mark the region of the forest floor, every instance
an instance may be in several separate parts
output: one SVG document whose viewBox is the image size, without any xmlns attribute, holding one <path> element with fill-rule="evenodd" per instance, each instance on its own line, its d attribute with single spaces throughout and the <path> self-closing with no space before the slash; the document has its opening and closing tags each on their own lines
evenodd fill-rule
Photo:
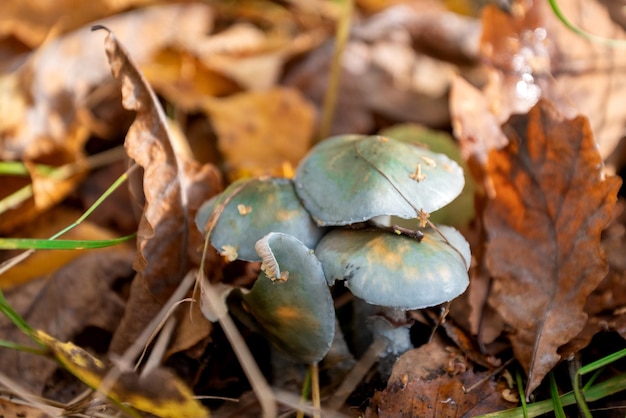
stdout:
<svg viewBox="0 0 626 418">
<path fill-rule="evenodd" d="M 137 2 L 7 1 L 0 8 L 0 291 L 0 417 L 105 416 L 223 417 L 312 415 L 353 417 L 594 416 L 623 417 L 626 413 L 626 204 L 622 187 L 626 153 L 622 140 L 626 123 L 625 20 L 622 8 L 602 0 L 522 1 L 484 5 L 469 1 L 408 0 Z M 327 194 L 331 215 L 400 200 L 415 213 L 391 218 L 393 234 L 369 223 L 320 229 L 324 217 L 308 207 L 308 189 Z M 312 242 L 273 234 L 245 256 L 243 238 L 251 240 L 262 222 L 290 223 L 299 209 L 315 235 Z M 418 255 L 358 241 L 383 257 L 375 262 L 355 250 L 357 243 L 328 245 L 331 234 L 375 235 L 416 249 Z M 337 181 L 341 198 L 331 186 L 302 185 L 319 144 L 328 147 L 311 182 Z M 337 250 L 343 274 L 328 278 L 328 253 Z M 244 195 L 247 186 L 253 192 L 285 186 L 292 195 Z M 357 290 L 357 278 L 369 283 L 382 279 L 371 295 Z M 325 137 L 360 134 L 334 141 L 359 144 L 335 149 Z M 361 197 L 374 176 L 384 185 Z M 447 287 L 453 278 L 461 281 L 455 295 Z M 406 169 L 407 187 L 393 173 Z M 383 306 L 387 297 L 411 301 Z M 333 206 L 344 198 L 348 207 Z"/>
</svg>

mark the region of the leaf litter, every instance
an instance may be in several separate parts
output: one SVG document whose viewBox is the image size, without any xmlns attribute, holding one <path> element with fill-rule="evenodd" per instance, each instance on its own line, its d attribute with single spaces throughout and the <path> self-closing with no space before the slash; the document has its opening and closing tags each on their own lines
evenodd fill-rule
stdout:
<svg viewBox="0 0 626 418">
<path fill-rule="evenodd" d="M 367 415 L 470 416 L 515 406 L 502 397 L 513 389 L 499 373 L 514 357 L 527 372 L 526 394 L 545 394 L 544 376 L 564 359 L 589 351 L 598 335 L 626 335 L 623 250 L 625 221 L 617 195 L 619 180 L 602 172 L 620 172 L 625 158 L 618 142 L 623 130 L 619 50 L 596 46 L 568 32 L 543 2 L 516 3 L 508 13 L 487 5 L 481 20 L 459 16 L 426 0 L 411 4 L 378 5 L 360 0 L 349 46 L 344 57 L 335 132 L 370 133 L 398 122 L 420 122 L 436 128 L 453 126 L 463 156 L 482 189 L 475 192 L 476 218 L 462 229 L 474 253 L 471 286 L 464 300 L 455 300 L 434 340 L 411 350 L 398 359 L 383 361 L 363 374 L 341 412 L 354 417 L 354 406 Z M 11 58 L 2 65 L 0 107 L 7 116 L 0 125 L 1 159 L 25 162 L 32 175 L 21 178 L 3 176 L 12 191 L 29 184 L 37 185 L 34 197 L 0 221 L 15 234 L 32 234 L 22 227 L 58 206 L 80 206 L 93 175 L 86 170 L 59 188 L 33 164 L 81 164 L 86 156 L 119 143 L 133 119 L 118 105 L 121 86 L 124 106 L 136 114 L 125 140 L 128 156 L 143 168 L 132 180 L 131 197 L 121 195 L 116 205 L 127 219 L 117 224 L 108 213 L 99 219 L 117 232 L 121 223 L 138 231 L 136 251 L 100 251 L 90 256 L 60 258 L 50 265 L 48 283 L 34 278 L 46 270 L 27 263 L 18 281 L 5 272 L 0 282 L 13 284 L 8 300 L 33 325 L 60 341 L 72 341 L 110 359 L 123 354 L 154 317 L 185 275 L 199 264 L 203 239 L 191 221 L 201 203 L 235 178 L 264 174 L 287 176 L 315 139 L 333 44 L 331 37 L 339 9 L 317 0 L 310 7 L 299 4 L 181 4 L 150 7 L 143 5 L 93 10 L 56 26 L 31 24 L 37 15 L 9 14 L 0 19 L 0 51 Z M 203 320 L 197 305 L 182 304 L 174 314 L 179 324 L 163 360 L 197 393 L 241 398 L 241 407 L 224 407 L 224 401 L 205 401 L 217 413 L 237 410 L 251 416 L 262 412 L 220 328 Z M 23 384 L 33 393 L 64 401 L 78 384 L 59 374 L 55 364 L 23 352 L 16 363 L 13 352 L 1 347 L 0 369 L 5 376 L 19 364 L 25 370 L 41 367 L 41 376 L 12 374 L 4 380 Z M 279 362 L 262 339 L 238 325 L 267 378 L 295 393 L 293 382 L 303 382 L 302 369 Z M 365 315 L 338 289 L 334 289 L 340 319 L 350 351 L 338 360 L 346 361 L 365 352 L 370 341 L 363 325 Z M 624 31 L 598 2 L 562 4 L 565 15 L 591 32 L 622 39 Z M 254 263 L 227 263 L 211 250 L 206 270 L 213 282 L 252 284 L 260 268 Z M 81 25 L 95 18 L 113 30 L 130 52 L 125 54 L 109 39 L 111 66 L 121 68 L 116 85 L 108 75 L 100 35 Z M 325 371 L 322 361 L 323 399 L 339 386 L 347 370 Z M 437 316 L 413 311 L 413 330 L 436 327 Z M 3 320 L 3 339 L 26 343 Z M 190 137 L 191 153 L 181 153 L 174 137 Z M 135 379 L 124 392 L 130 393 L 141 384 Z M 60 277 L 61 272 L 73 277 L 70 285 Z M 160 102 L 165 102 L 169 121 L 160 110 Z M 137 276 L 130 281 L 132 259 Z M 170 135 L 174 124 L 183 134 Z M 117 266 L 124 279 L 110 272 Z M 139 227 L 134 224 L 133 213 L 139 214 Z"/>
</svg>

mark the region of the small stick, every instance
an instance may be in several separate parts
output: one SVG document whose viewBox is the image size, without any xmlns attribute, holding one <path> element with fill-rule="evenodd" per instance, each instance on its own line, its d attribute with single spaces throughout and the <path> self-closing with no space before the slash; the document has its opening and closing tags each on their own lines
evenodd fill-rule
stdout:
<svg viewBox="0 0 626 418">
<path fill-rule="evenodd" d="M 368 371 L 377 360 L 379 356 L 387 346 L 386 342 L 381 338 L 377 338 L 371 345 L 351 371 L 350 371 L 329 401 L 327 407 L 329 410 L 336 411 L 345 403 L 349 396 L 360 382 Z"/>
<path fill-rule="evenodd" d="M 335 45 L 327 89 L 324 100 L 322 120 L 320 128 L 320 139 L 326 138 L 330 134 L 335 110 L 338 93 L 341 70 L 341 60 L 345 46 L 349 37 L 350 24 L 353 8 L 353 0 L 346 0 L 343 12 L 340 18 L 335 38 Z"/>
<path fill-rule="evenodd" d="M 321 418 L 320 412 L 321 410 L 321 399 L 320 395 L 319 374 L 319 368 L 317 362 L 310 365 L 311 370 L 312 402 L 315 409 L 315 414 L 314 412 L 313 418 Z"/>
</svg>

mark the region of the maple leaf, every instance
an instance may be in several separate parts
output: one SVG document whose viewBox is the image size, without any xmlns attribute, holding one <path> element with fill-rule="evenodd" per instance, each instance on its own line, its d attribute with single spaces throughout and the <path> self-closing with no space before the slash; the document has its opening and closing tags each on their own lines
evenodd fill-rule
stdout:
<svg viewBox="0 0 626 418">
<path fill-rule="evenodd" d="M 608 265 L 600 243 L 600 235 L 610 219 L 621 181 L 618 177 L 603 177 L 602 161 L 586 118 L 580 116 L 570 120 L 564 119 L 552 104 L 542 99 L 526 114 L 512 116 L 503 128 L 510 144 L 501 150 L 491 150 L 488 161 L 488 174 L 492 180 L 497 195 L 487 203 L 484 219 L 488 237 L 486 263 L 495 280 L 489 302 L 515 330 L 509 336 L 516 357 L 528 374 L 527 396 L 538 386 L 543 378 L 560 359 L 557 349 L 572 340 L 585 326 L 587 315 L 584 311 L 586 299 L 607 273 Z"/>
</svg>

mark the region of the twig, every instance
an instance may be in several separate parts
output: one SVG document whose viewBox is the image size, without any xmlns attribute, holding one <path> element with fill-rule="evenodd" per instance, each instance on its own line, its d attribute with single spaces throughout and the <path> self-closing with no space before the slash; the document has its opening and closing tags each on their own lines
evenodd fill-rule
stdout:
<svg viewBox="0 0 626 418">
<path fill-rule="evenodd" d="M 320 126 L 320 131 L 319 138 L 324 140 L 330 133 L 335 111 L 340 79 L 343 52 L 349 36 L 350 26 L 353 8 L 353 0 L 344 0 L 345 5 L 338 24 L 335 40 L 335 46 L 327 88 L 324 100 L 322 120 Z"/>
<path fill-rule="evenodd" d="M 368 371 L 377 360 L 380 354 L 386 347 L 386 342 L 381 338 L 374 341 L 351 371 L 350 371 L 327 404 L 327 408 L 333 411 L 338 410 L 345 403 L 349 396 L 360 382 Z"/>
</svg>

